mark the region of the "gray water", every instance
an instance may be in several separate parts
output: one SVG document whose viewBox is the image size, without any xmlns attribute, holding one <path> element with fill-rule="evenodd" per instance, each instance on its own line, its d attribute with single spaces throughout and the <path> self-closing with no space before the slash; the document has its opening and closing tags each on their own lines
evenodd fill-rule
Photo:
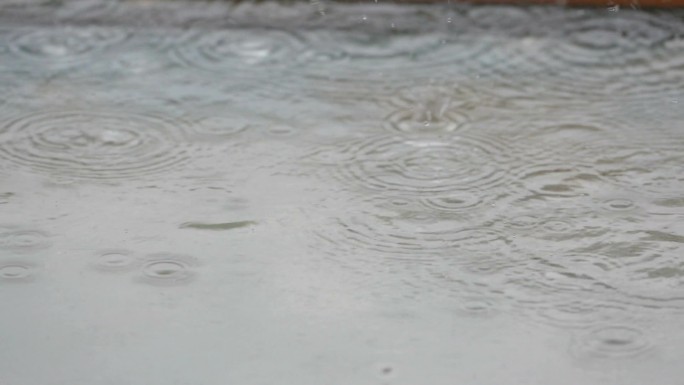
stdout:
<svg viewBox="0 0 684 385">
<path fill-rule="evenodd" d="M 319 1 L 290 4 L 191 2 L 21 1 L 2 1 L 0 5 L 0 385 L 314 384 L 650 384 L 677 385 L 684 382 L 684 131 L 684 14 L 678 11 L 647 12 L 614 7 L 590 10 L 546 7 L 342 5 Z"/>
</svg>

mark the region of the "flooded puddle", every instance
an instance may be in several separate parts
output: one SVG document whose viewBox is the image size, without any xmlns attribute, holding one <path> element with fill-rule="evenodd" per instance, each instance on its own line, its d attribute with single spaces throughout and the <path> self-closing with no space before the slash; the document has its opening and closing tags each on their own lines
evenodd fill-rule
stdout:
<svg viewBox="0 0 684 385">
<path fill-rule="evenodd" d="M 2 1 L 0 14 L 0 383 L 9 385 L 88 384 L 589 384 L 680 384 L 684 352 L 684 113 L 684 12 L 487 6 L 345 5 L 322 1 L 294 3 L 117 2 L 81 0 L 72 2 Z"/>
</svg>

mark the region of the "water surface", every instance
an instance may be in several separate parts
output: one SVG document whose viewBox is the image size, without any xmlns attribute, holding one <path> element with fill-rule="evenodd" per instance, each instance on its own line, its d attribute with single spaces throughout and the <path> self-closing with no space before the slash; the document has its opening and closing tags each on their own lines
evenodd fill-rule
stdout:
<svg viewBox="0 0 684 385">
<path fill-rule="evenodd" d="M 684 114 L 684 15 L 677 11 L 649 12 L 614 8 L 588 10 L 545 7 L 343 5 L 326 2 L 279 3 L 129 2 L 81 0 L 72 2 L 6 1 L 0 2 L 0 383 L 9 385 L 108 384 L 152 385 L 159 384 L 682 384 L 684 347 Z"/>
</svg>

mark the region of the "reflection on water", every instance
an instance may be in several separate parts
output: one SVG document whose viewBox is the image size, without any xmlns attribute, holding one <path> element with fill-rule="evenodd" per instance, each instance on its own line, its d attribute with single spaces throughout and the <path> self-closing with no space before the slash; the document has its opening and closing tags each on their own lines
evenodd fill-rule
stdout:
<svg viewBox="0 0 684 385">
<path fill-rule="evenodd" d="M 278 3 L 124 2 L 82 0 L 71 2 L 0 2 L 0 274 L 0 384 L 324 383 L 479 384 L 504 383 L 537 384 L 679 384 L 682 375 L 684 296 L 684 134 L 679 104 L 684 98 L 684 14 L 628 10 L 443 6 L 338 5 L 327 2 Z"/>
</svg>

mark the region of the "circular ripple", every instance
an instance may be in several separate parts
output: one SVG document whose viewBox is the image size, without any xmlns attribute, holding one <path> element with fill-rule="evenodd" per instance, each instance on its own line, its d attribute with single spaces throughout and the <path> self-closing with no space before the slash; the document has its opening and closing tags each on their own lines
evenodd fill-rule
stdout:
<svg viewBox="0 0 684 385">
<path fill-rule="evenodd" d="M 195 277 L 194 267 L 197 265 L 197 261 L 191 257 L 175 254 L 155 254 L 150 256 L 143 262 L 140 270 L 141 274 L 137 279 L 140 282 L 154 285 L 167 286 L 180 285 L 190 283 Z"/>
<path fill-rule="evenodd" d="M 669 47 L 669 41 L 677 41 L 678 21 L 639 12 L 621 12 L 607 15 L 593 12 L 579 12 L 577 16 L 563 17 L 555 22 L 559 28 L 557 37 L 544 39 L 534 52 L 528 55 L 529 61 L 539 63 L 540 70 L 554 75 L 548 80 L 553 84 L 576 94 L 578 90 L 594 89 L 598 92 L 610 92 L 612 96 L 616 91 L 637 93 L 655 85 L 662 88 L 662 77 L 682 63 L 682 55 L 678 47 Z"/>
<path fill-rule="evenodd" d="M 527 34 L 536 26 L 538 26 L 538 15 L 525 8 L 510 6 L 489 5 L 482 7 L 473 7 L 467 10 L 467 20 L 475 26 L 483 29 L 488 33 L 500 33 L 509 36 L 513 35 L 518 36 Z"/>
<path fill-rule="evenodd" d="M 129 271 L 135 269 L 139 263 L 139 262 L 130 251 L 124 250 L 105 250 L 96 255 L 94 263 L 95 268 L 102 271 L 117 272 Z"/>
<path fill-rule="evenodd" d="M 632 200 L 624 198 L 613 199 L 607 200 L 603 202 L 603 207 L 611 211 L 628 211 L 633 210 L 636 206 Z"/>
<path fill-rule="evenodd" d="M 251 124 L 250 120 L 245 117 L 234 116 L 236 117 L 209 116 L 192 120 L 194 131 L 203 134 L 209 135 L 228 136 L 240 133 L 250 128 Z"/>
<path fill-rule="evenodd" d="M 50 175 L 65 175 L 93 179 L 127 178 L 152 174 L 171 168 L 188 161 L 190 156 L 184 136 L 187 126 L 183 121 L 138 114 L 123 114 L 104 112 L 74 111 L 72 112 L 45 112 L 26 116 L 6 122 L 0 129 L 0 156 L 20 166 Z"/>
<path fill-rule="evenodd" d="M 576 339 L 572 349 L 578 357 L 616 359 L 625 359 L 638 357 L 650 352 L 654 347 L 647 334 L 642 330 L 633 326 L 611 325 L 598 328 L 580 336 Z"/>
<path fill-rule="evenodd" d="M 311 48 L 309 64 L 301 70 L 314 92 L 352 100 L 363 97 L 375 100 L 377 95 L 399 87 L 420 84 L 428 84 L 434 77 L 451 78 L 454 73 L 463 74 L 468 69 L 479 67 L 477 57 L 492 49 L 493 43 L 485 37 L 475 38 L 440 32 L 402 33 L 362 31 L 332 31 L 324 32 L 317 30 L 306 34 L 306 40 Z"/>
<path fill-rule="evenodd" d="M 0 282 L 14 283 L 15 282 L 27 282 L 33 279 L 34 270 L 35 270 L 34 266 L 19 262 L 6 262 L 1 264 L 0 265 Z"/>
<path fill-rule="evenodd" d="M 462 136 L 429 140 L 422 139 L 412 140 L 396 137 L 378 137 L 354 143 L 341 150 L 342 154 L 333 157 L 351 159 L 338 166 L 338 173 L 345 180 L 372 190 L 387 191 L 415 194 L 429 194 L 459 191 L 487 190 L 491 194 L 494 188 L 505 182 L 506 176 L 506 147 L 491 139 Z"/>
<path fill-rule="evenodd" d="M 237 76 L 235 71 L 239 71 L 240 76 L 252 75 L 253 77 L 264 78 L 263 70 L 273 71 L 286 69 L 298 60 L 302 49 L 302 43 L 296 35 L 284 31 L 239 29 L 197 33 L 190 36 L 187 41 L 178 47 L 174 52 L 177 59 L 182 63 L 191 67 L 196 67 L 211 71 L 229 73 L 233 76 Z M 269 78 L 277 74 L 269 72 Z"/>
<path fill-rule="evenodd" d="M 455 193 L 440 195 L 422 198 L 420 200 L 422 204 L 429 208 L 440 211 L 458 213 L 468 213 L 475 212 L 484 207 L 489 200 L 486 195 L 475 192 L 463 191 Z"/>
<path fill-rule="evenodd" d="M 617 16 L 585 16 L 561 25 L 562 34 L 566 37 L 565 41 L 557 41 L 545 47 L 547 54 L 561 62 L 575 65 L 608 68 L 615 70 L 633 65 L 647 63 L 652 49 L 674 37 L 675 32 L 672 27 L 659 21 L 656 17 L 643 15 L 639 13 L 628 13 Z"/>
<path fill-rule="evenodd" d="M 4 249 L 16 252 L 31 252 L 49 247 L 51 243 L 48 234 L 40 231 L 30 230 L 11 230 L 0 232 L 0 249 Z"/>
<path fill-rule="evenodd" d="M 477 222 L 471 218 L 460 218 L 442 213 L 436 214 L 414 201 L 406 198 L 379 198 L 350 204 L 357 209 L 352 212 L 341 213 L 337 211 L 328 214 L 317 212 L 321 217 L 315 223 L 313 231 L 315 243 L 311 246 L 317 255 L 323 254 L 330 261 L 361 276 L 382 276 L 389 273 L 393 277 L 401 277 L 417 294 L 439 291 L 439 295 L 462 297 L 465 293 L 462 286 L 481 279 L 491 280 L 495 277 L 506 276 L 520 262 L 517 245 L 504 234 L 488 228 L 471 228 Z M 470 295 L 479 296 L 481 291 L 471 291 Z M 382 285 L 382 282 L 376 282 L 372 285 Z M 488 288 L 484 293 L 491 294 Z"/>
<path fill-rule="evenodd" d="M 123 31 L 112 29 L 80 28 L 50 28 L 24 31 L 13 38 L 11 47 L 15 53 L 32 59 L 49 61 L 51 63 L 85 62 L 94 53 L 125 39 L 126 35 Z"/>
<path fill-rule="evenodd" d="M 310 40 L 314 56 L 320 61 L 339 60 L 359 61 L 364 59 L 383 60 L 394 58 L 413 58 L 442 47 L 444 42 L 444 36 L 440 34 L 423 33 L 413 34 L 404 34 L 400 35 L 384 33 L 383 34 L 360 30 L 352 31 L 316 31 L 315 38 L 313 36 Z"/>
<path fill-rule="evenodd" d="M 315 235 L 317 252 L 322 251 L 345 264 L 388 266 L 444 265 L 458 265 L 476 270 L 479 265 L 481 271 L 486 270 L 484 266 L 500 266 L 499 260 L 511 260 L 515 248 L 512 241 L 494 230 L 485 228 L 471 228 L 475 222 L 472 218 L 460 218 L 433 212 L 413 200 L 404 198 L 377 197 L 353 202 L 354 211 L 342 213 L 335 211 L 317 218 L 319 222 L 312 231 Z"/>
<path fill-rule="evenodd" d="M 475 297 L 473 298 L 464 298 L 459 304 L 458 313 L 464 315 L 474 317 L 490 317 L 494 315 L 498 312 L 497 303 L 495 300 L 487 298 L 481 298 Z"/>
</svg>

